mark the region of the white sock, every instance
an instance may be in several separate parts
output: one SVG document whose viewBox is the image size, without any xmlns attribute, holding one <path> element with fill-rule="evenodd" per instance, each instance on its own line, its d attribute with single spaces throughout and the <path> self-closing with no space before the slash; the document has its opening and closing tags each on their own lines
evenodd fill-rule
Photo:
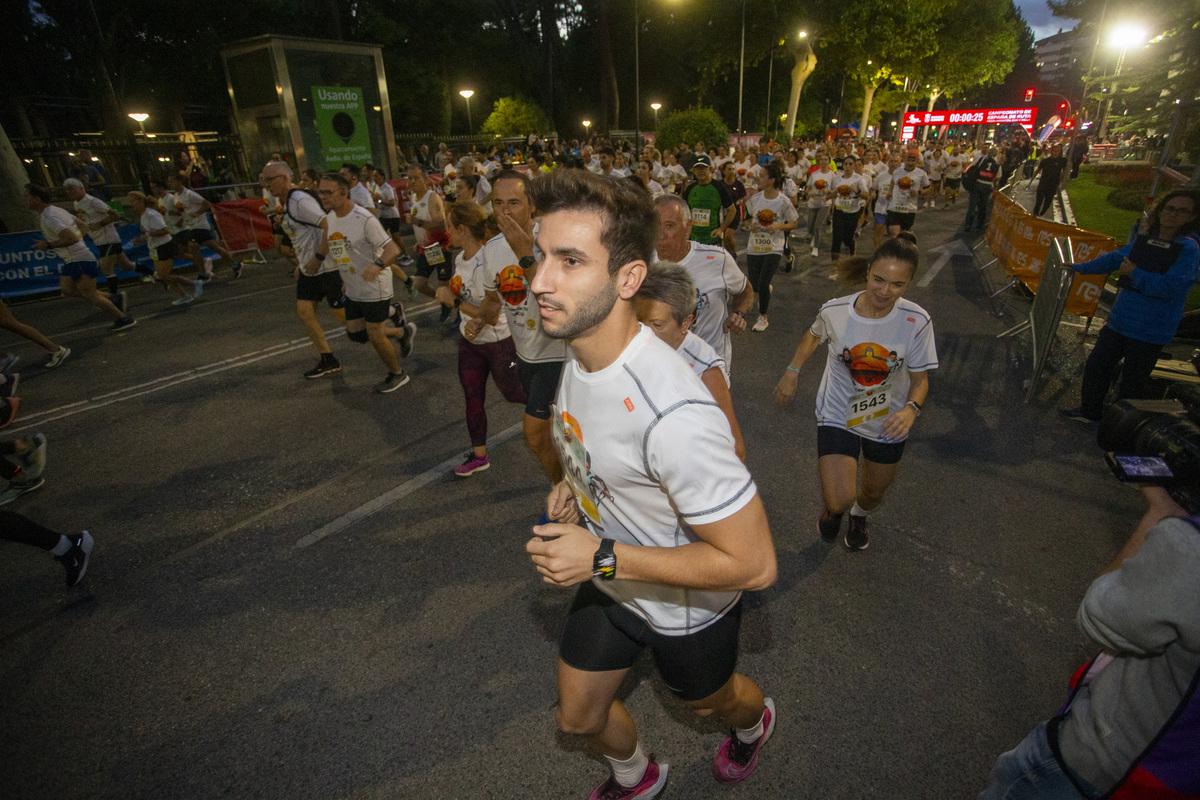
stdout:
<svg viewBox="0 0 1200 800">
<path fill-rule="evenodd" d="M 54 548 L 51 549 L 51 554 L 55 556 L 62 556 L 71 549 L 72 543 L 65 535 L 61 535 L 59 541 Z"/>
<path fill-rule="evenodd" d="M 860 506 L 856 501 L 850 511 L 851 516 L 863 517 L 867 516 L 868 512 L 860 507 Z"/>
<path fill-rule="evenodd" d="M 648 758 L 644 755 L 639 741 L 632 756 L 626 760 L 619 760 L 606 756 L 615 778 L 620 785 L 626 788 L 630 788 L 637 785 L 644 776 L 649 763 Z"/>
<path fill-rule="evenodd" d="M 765 730 L 764 726 L 765 714 L 765 709 L 764 713 L 754 727 L 745 729 L 735 728 L 735 733 L 739 741 L 745 744 L 752 744 L 763 736 Z"/>
</svg>

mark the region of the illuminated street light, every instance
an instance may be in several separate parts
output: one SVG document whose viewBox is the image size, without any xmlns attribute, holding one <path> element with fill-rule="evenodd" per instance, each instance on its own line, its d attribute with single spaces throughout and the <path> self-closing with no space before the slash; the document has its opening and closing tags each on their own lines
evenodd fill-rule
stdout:
<svg viewBox="0 0 1200 800">
<path fill-rule="evenodd" d="M 585 128 L 585 139 L 590 133 L 590 127 L 592 122 L 586 119 L 581 122 Z"/>
<path fill-rule="evenodd" d="M 651 108 L 652 108 L 654 112 L 655 126 L 655 131 L 657 131 L 657 114 L 662 105 L 656 102 L 651 104 Z"/>
<path fill-rule="evenodd" d="M 140 112 L 131 112 L 127 116 L 138 122 L 143 136 L 146 136 L 144 125 L 144 122 L 149 118 L 148 114 Z"/>
<path fill-rule="evenodd" d="M 466 102 L 466 107 L 468 119 L 468 132 L 473 133 L 473 127 L 471 119 L 470 104 L 470 99 L 473 95 L 474 91 L 469 89 L 459 90 L 459 94 L 463 97 Z"/>
<path fill-rule="evenodd" d="M 807 38 L 807 31 L 803 30 L 801 30 L 797 36 L 801 39 Z"/>
<path fill-rule="evenodd" d="M 1101 138 L 1107 136 L 1108 122 L 1111 111 L 1113 96 L 1116 92 L 1118 79 L 1120 75 L 1128 47 L 1145 45 L 1147 38 L 1145 30 L 1136 24 L 1127 22 L 1116 25 L 1109 32 L 1109 45 L 1120 48 L 1120 52 L 1116 65 L 1113 77 L 1113 83 L 1109 90 L 1109 96 L 1105 103 L 1104 113 L 1099 134 Z"/>
</svg>

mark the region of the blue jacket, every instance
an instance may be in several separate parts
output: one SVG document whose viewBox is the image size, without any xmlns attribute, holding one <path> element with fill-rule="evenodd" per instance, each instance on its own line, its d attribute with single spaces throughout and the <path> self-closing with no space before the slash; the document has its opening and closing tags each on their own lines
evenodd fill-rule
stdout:
<svg viewBox="0 0 1200 800">
<path fill-rule="evenodd" d="M 1129 276 L 1136 291 L 1122 290 L 1119 294 L 1107 321 L 1107 326 L 1129 338 L 1153 344 L 1167 344 L 1172 340 L 1182 317 L 1187 296 L 1200 271 L 1200 246 L 1192 237 L 1182 236 L 1174 241 L 1184 243 L 1181 255 L 1166 273 L 1159 274 L 1136 268 Z M 1074 265 L 1075 272 L 1083 274 L 1104 274 L 1117 270 L 1134 246 L 1130 244 L 1090 261 Z"/>
</svg>

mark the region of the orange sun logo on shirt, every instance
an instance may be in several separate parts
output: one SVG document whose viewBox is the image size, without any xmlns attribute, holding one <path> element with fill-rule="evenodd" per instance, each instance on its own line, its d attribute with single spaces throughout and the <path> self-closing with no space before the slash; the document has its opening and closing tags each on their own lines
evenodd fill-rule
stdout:
<svg viewBox="0 0 1200 800">
<path fill-rule="evenodd" d="M 904 191 L 908 191 L 911 187 L 913 182 L 911 178 L 906 175 L 898 180 L 898 185 L 900 189 Z"/>
<path fill-rule="evenodd" d="M 816 189 L 821 190 L 825 189 L 827 184 L 826 180 L 822 179 L 818 179 L 814 185 Z"/>
<path fill-rule="evenodd" d="M 453 294 L 457 296 L 462 296 L 463 282 L 461 275 L 454 275 L 449 284 L 449 287 Z"/>
<path fill-rule="evenodd" d="M 759 224 L 763 226 L 768 226 L 774 223 L 775 215 L 774 211 L 770 209 L 762 209 L 756 214 L 756 219 Z"/>
<path fill-rule="evenodd" d="M 844 349 L 840 360 L 850 371 L 852 380 L 858 385 L 869 388 L 883 384 L 904 361 L 897 357 L 897 353 L 880 344 L 867 342 Z"/>
<path fill-rule="evenodd" d="M 509 265 L 499 272 L 497 281 L 499 293 L 510 306 L 518 306 L 525 302 L 527 291 L 522 268 L 517 265 Z"/>
<path fill-rule="evenodd" d="M 838 194 L 843 197 L 849 196 L 851 192 L 851 187 L 847 184 L 843 184 L 838 187 Z"/>
</svg>

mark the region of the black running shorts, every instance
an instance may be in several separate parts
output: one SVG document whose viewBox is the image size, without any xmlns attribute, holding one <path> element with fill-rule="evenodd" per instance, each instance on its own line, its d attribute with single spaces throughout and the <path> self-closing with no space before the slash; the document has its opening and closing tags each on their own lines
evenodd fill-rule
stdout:
<svg viewBox="0 0 1200 800">
<path fill-rule="evenodd" d="M 961 183 L 961 178 L 950 178 L 948 177 L 944 179 L 946 189 L 951 189 L 957 191 L 960 189 Z"/>
<path fill-rule="evenodd" d="M 416 275 L 427 279 L 435 272 L 434 267 L 429 264 L 424 253 L 422 248 L 418 247 L 415 259 Z M 452 259 L 443 251 L 444 259 L 443 263 L 436 265 L 437 276 L 439 283 L 445 283 L 451 280 L 453 276 L 453 268 Z"/>
<path fill-rule="evenodd" d="M 328 303 L 330 308 L 342 308 L 344 304 L 343 289 L 343 283 L 340 272 L 336 270 L 329 271 L 315 275 L 307 275 L 301 270 L 297 283 L 297 300 L 319 303 L 323 300 Z"/>
<path fill-rule="evenodd" d="M 698 701 L 713 695 L 727 683 L 734 673 L 738 656 L 738 642 L 742 603 L 738 602 L 721 618 L 696 633 L 680 636 L 667 636 L 654 631 L 640 618 L 605 594 L 590 581 L 581 585 L 568 615 L 560 641 L 560 657 L 568 666 L 582 671 L 597 672 L 631 668 L 644 649 L 650 648 L 659 672 L 669 689 L 684 701 Z"/>
<path fill-rule="evenodd" d="M 395 234 L 399 232 L 400 224 L 400 219 L 397 217 L 379 217 L 379 220 L 383 228 L 390 234 Z"/>
<path fill-rule="evenodd" d="M 857 459 L 861 453 L 866 460 L 882 465 L 895 464 L 900 461 L 906 441 L 884 443 L 865 438 L 851 431 L 830 425 L 818 425 L 817 438 L 818 457 L 832 454 L 843 455 Z"/>
<path fill-rule="evenodd" d="M 903 232 L 911 229 L 915 221 L 916 212 L 896 212 L 889 209 L 887 213 L 887 222 L 888 226 L 899 226 Z"/>
<path fill-rule="evenodd" d="M 110 243 L 106 244 L 101 244 L 97 245 L 100 258 L 106 258 L 112 256 L 116 256 L 123 252 L 123 248 L 121 243 Z"/>
<path fill-rule="evenodd" d="M 531 363 L 518 359 L 518 372 L 521 383 L 526 392 L 528 399 L 525 411 L 527 415 L 544 420 L 550 419 L 550 407 L 555 398 L 563 365 L 562 361 Z"/>
<path fill-rule="evenodd" d="M 390 314 L 391 299 L 365 302 L 352 300 L 348 298 L 345 301 L 345 317 L 347 321 L 362 319 L 371 324 L 385 323 Z"/>
</svg>

